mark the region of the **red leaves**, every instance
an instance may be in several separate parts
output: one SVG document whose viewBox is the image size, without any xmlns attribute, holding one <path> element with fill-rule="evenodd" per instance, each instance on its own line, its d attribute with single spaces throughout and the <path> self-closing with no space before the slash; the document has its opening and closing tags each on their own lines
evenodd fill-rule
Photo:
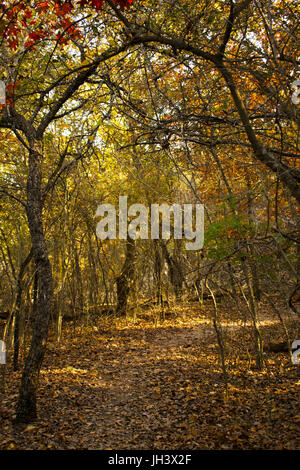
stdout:
<svg viewBox="0 0 300 470">
<path fill-rule="evenodd" d="M 6 85 L 6 89 L 7 95 L 9 97 L 13 95 L 17 86 L 19 85 L 19 82 L 11 82 L 13 83 L 9 83 Z"/>
<path fill-rule="evenodd" d="M 24 16 L 26 19 L 30 19 L 32 16 L 32 12 L 28 10 L 25 10 L 24 15 Z"/>
<path fill-rule="evenodd" d="M 34 31 L 29 33 L 29 37 L 30 41 L 27 41 L 26 46 L 27 47 L 31 47 L 35 45 L 38 41 L 44 39 L 46 36 L 47 38 L 47 32 L 41 30 L 39 31 Z"/>
<path fill-rule="evenodd" d="M 125 8 L 129 8 L 130 6 L 133 2 L 133 0 L 113 0 L 114 2 L 115 3 L 119 5 L 122 10 Z"/>
<path fill-rule="evenodd" d="M 56 13 L 58 16 L 63 16 L 67 15 L 67 13 L 71 12 L 73 8 L 71 1 L 66 1 L 68 2 L 60 3 L 55 3 L 55 7 Z"/>
<path fill-rule="evenodd" d="M 38 10 L 45 11 L 49 8 L 49 2 L 45 1 L 45 2 L 40 3 L 37 7 Z"/>
<path fill-rule="evenodd" d="M 45 33 L 42 31 L 34 31 L 29 34 L 29 38 L 33 40 L 35 42 L 43 38 L 44 36 L 45 38 Z"/>
<path fill-rule="evenodd" d="M 80 37 L 80 31 L 72 25 L 72 19 L 70 14 L 75 13 L 76 8 L 71 0 L 43 0 L 41 1 L 35 0 L 31 6 L 26 0 L 21 0 L 9 8 L 0 0 L 0 11 L 2 15 L 0 22 L 0 28 L 2 35 L 7 41 L 8 46 L 13 50 L 16 50 L 19 44 L 19 38 L 23 30 L 30 31 L 26 47 L 31 48 L 40 40 L 53 37 L 59 40 L 60 43 L 67 43 L 70 38 Z M 98 11 L 102 9 L 105 0 L 79 0 L 79 6 L 82 8 L 89 7 Z M 46 14 L 50 8 L 54 11 L 58 22 L 46 22 L 46 26 L 40 29 L 40 25 L 41 15 Z M 115 4 L 119 6 L 121 10 L 130 7 L 134 0 L 113 0 Z"/>
</svg>

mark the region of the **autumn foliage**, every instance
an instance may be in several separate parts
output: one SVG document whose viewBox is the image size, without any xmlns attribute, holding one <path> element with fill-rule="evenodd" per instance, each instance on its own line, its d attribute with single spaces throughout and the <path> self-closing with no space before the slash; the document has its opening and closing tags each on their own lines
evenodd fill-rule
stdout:
<svg viewBox="0 0 300 470">
<path fill-rule="evenodd" d="M 299 340 L 300 260 L 300 211 L 299 106 L 291 97 L 297 75 L 298 45 L 296 34 L 297 1 L 206 0 L 40 0 L 0 1 L 0 72 L 1 76 L 0 143 L 0 336 L 7 343 L 8 363 L 0 379 L 0 449 L 27 448 L 137 448 L 250 449 L 293 449 L 296 445 L 298 368 L 293 344 Z M 186 220 L 170 213 L 170 233 L 155 239 L 148 225 L 148 236 L 119 236 L 121 226 L 139 224 L 131 211 L 123 220 L 117 208 L 122 195 L 127 196 L 128 208 L 141 207 L 151 214 L 151 204 L 204 204 L 204 249 L 186 250 L 186 240 L 179 238 L 176 228 Z M 102 239 L 97 230 L 100 203 L 113 210 L 115 235 Z"/>
<path fill-rule="evenodd" d="M 23 1 L 16 2 L 0 1 L 0 32 L 3 38 L 6 39 L 9 46 L 12 50 L 16 50 L 21 41 L 25 38 L 25 48 L 31 48 L 39 41 L 55 37 L 61 43 L 65 43 L 70 39 L 80 36 L 80 30 L 76 27 L 75 23 L 72 19 L 72 14 L 85 8 L 90 8 L 97 11 L 102 9 L 105 0 L 81 0 L 77 2 L 73 0 L 57 0 L 37 1 L 35 0 L 31 2 Z M 133 2 L 133 0 L 113 0 L 121 9 L 128 8 Z"/>
</svg>

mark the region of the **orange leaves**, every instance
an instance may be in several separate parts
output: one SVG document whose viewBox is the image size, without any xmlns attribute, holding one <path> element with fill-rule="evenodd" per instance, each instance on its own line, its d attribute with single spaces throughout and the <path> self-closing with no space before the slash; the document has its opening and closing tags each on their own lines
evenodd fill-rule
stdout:
<svg viewBox="0 0 300 470">
<path fill-rule="evenodd" d="M 43 2 L 37 5 L 37 10 L 45 11 L 47 10 L 49 6 L 49 2 L 45 1 L 47 2 Z"/>
<path fill-rule="evenodd" d="M 133 2 L 133 0 L 115 0 L 113 1 L 121 7 L 121 9 L 128 8 Z"/>
</svg>

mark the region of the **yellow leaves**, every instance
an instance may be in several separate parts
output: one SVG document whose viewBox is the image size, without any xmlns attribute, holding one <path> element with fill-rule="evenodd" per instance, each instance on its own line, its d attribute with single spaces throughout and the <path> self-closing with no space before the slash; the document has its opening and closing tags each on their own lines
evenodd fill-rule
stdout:
<svg viewBox="0 0 300 470">
<path fill-rule="evenodd" d="M 65 122 L 64 121 L 60 121 L 59 125 L 57 126 L 61 129 L 68 129 L 69 127 L 69 125 Z"/>
<path fill-rule="evenodd" d="M 24 432 L 30 432 L 34 430 L 35 428 L 36 430 L 36 426 L 34 425 L 29 424 L 25 429 Z"/>
<path fill-rule="evenodd" d="M 15 450 L 15 444 L 14 443 L 10 443 L 6 449 L 7 450 Z"/>
<path fill-rule="evenodd" d="M 88 65 L 86 66 L 90 65 L 91 60 L 90 62 L 90 60 L 86 58 L 85 60 L 81 61 L 81 65 L 80 63 L 81 66 Z"/>
<path fill-rule="evenodd" d="M 88 372 L 88 370 L 84 369 L 77 369 L 73 367 L 69 366 L 66 369 L 67 372 L 71 372 L 73 374 L 87 374 Z"/>
</svg>

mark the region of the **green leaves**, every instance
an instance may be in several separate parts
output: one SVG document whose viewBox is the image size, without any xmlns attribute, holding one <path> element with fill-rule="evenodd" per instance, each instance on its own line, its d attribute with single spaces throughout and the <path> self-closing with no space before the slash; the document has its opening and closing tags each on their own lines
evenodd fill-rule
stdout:
<svg viewBox="0 0 300 470">
<path fill-rule="evenodd" d="M 254 225 L 245 215 L 235 214 L 229 214 L 216 222 L 210 224 L 205 232 L 205 243 L 208 253 L 208 257 L 215 259 L 221 259 L 233 252 L 237 245 L 237 241 L 246 238 L 251 238 L 254 234 Z"/>
</svg>

